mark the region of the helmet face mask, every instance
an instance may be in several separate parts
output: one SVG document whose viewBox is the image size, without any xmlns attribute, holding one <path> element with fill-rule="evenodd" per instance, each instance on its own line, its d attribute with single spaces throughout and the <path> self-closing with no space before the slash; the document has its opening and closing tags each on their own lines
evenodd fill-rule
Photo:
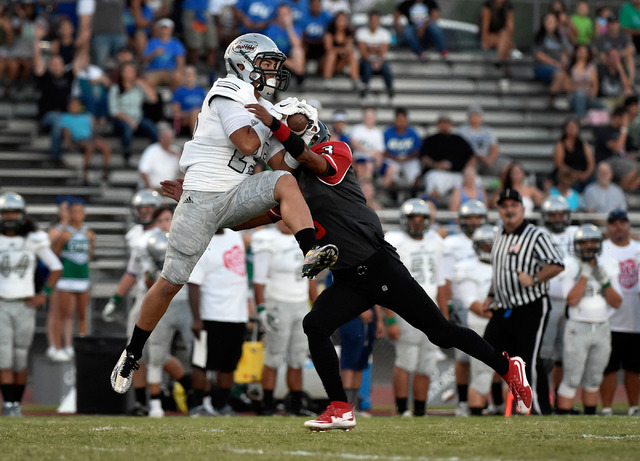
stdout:
<svg viewBox="0 0 640 461">
<path fill-rule="evenodd" d="M 276 91 L 286 91 L 291 73 L 283 68 L 283 63 L 287 58 L 285 54 L 280 51 L 271 39 L 261 34 L 245 34 L 237 38 L 227 47 L 224 57 L 227 72 L 246 82 L 255 84 L 258 91 L 263 97 L 272 96 Z"/>
<path fill-rule="evenodd" d="M 584 262 L 590 262 L 597 258 L 602 253 L 602 244 L 603 236 L 600 230 L 595 226 L 591 224 L 584 224 L 579 228 L 574 237 L 574 250 L 577 257 Z"/>
<path fill-rule="evenodd" d="M 23 198 L 19 194 L 12 192 L 6 192 L 0 195 L 0 231 L 15 232 L 19 230 L 26 222 L 26 206 Z"/>
<path fill-rule="evenodd" d="M 487 210 L 485 205 L 481 202 L 477 200 L 469 200 L 460 206 L 458 214 L 460 227 L 467 237 L 471 238 L 475 230 L 486 223 L 487 215 Z"/>
<path fill-rule="evenodd" d="M 543 202 L 541 208 L 541 212 L 545 227 L 553 233 L 562 233 L 571 224 L 570 212 L 570 208 L 565 198 L 560 196 L 549 196 Z"/>
<path fill-rule="evenodd" d="M 157 191 L 150 189 L 141 189 L 135 193 L 131 201 L 131 209 L 135 222 L 144 226 L 148 225 L 152 222 L 154 210 L 161 206 L 162 202 L 159 194 Z"/>
<path fill-rule="evenodd" d="M 331 136 L 329 130 L 323 122 L 319 120 L 312 122 L 312 126 L 308 127 L 302 137 L 306 144 L 310 147 L 314 146 L 314 145 L 329 141 Z"/>
<path fill-rule="evenodd" d="M 495 230 L 493 226 L 485 224 L 477 228 L 472 234 L 473 248 L 480 261 L 487 264 L 491 264 L 491 252 L 495 235 Z"/>
<path fill-rule="evenodd" d="M 414 198 L 406 201 L 400 206 L 400 225 L 403 231 L 413 238 L 422 238 L 424 234 L 428 231 L 430 224 L 431 211 L 427 203 L 423 200 Z"/>
</svg>

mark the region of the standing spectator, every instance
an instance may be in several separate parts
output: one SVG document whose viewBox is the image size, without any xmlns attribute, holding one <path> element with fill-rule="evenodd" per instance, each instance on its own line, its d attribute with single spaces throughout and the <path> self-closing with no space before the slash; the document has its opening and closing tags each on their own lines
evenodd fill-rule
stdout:
<svg viewBox="0 0 640 461">
<path fill-rule="evenodd" d="M 395 359 L 393 374 L 393 384 L 397 413 L 403 416 L 425 416 L 430 377 L 437 373 L 437 362 L 441 351 L 425 337 L 422 333 L 400 317 L 396 317 L 392 311 L 386 310 L 386 324 L 389 338 L 394 341 Z M 387 233 L 385 237 L 397 250 L 401 260 L 410 271 L 414 278 L 432 299 L 437 299 L 439 289 L 444 283 L 441 271 L 443 240 L 435 230 L 430 229 L 431 212 L 427 203 L 420 199 L 410 199 L 402 204 L 400 208 L 401 231 Z M 408 408 L 408 403 L 410 374 L 413 374 L 413 413 Z"/>
<path fill-rule="evenodd" d="M 54 324 L 54 335 L 50 338 L 53 342 L 50 346 L 47 354 L 55 360 L 60 360 L 66 356 L 66 360 L 71 360 L 74 356 L 74 351 L 72 343 L 73 323 L 73 315 L 75 310 L 77 325 L 77 332 L 79 337 L 83 337 L 88 333 L 86 312 L 90 299 L 90 288 L 91 284 L 89 264 L 93 257 L 95 245 L 95 232 L 89 229 L 84 222 L 86 217 L 84 200 L 74 197 L 69 204 L 69 224 L 53 245 L 53 251 L 61 260 L 63 267 L 62 274 L 56 285 L 55 290 L 59 307 L 57 320 Z M 55 350 L 51 351 L 52 346 Z"/>
<path fill-rule="evenodd" d="M 620 24 L 622 28 L 632 39 L 637 53 L 640 53 L 640 0 L 631 0 L 624 3 L 620 10 Z"/>
<path fill-rule="evenodd" d="M 206 92 L 201 87 L 197 85 L 197 72 L 195 66 L 189 65 L 184 67 L 182 74 L 182 84 L 174 91 L 172 101 L 173 125 L 175 134 L 178 135 L 182 132 L 184 128 L 188 129 L 189 134 L 193 133 L 202 104 L 206 96 Z"/>
<path fill-rule="evenodd" d="M 591 45 L 595 32 L 594 27 L 594 23 L 590 16 L 589 3 L 585 0 L 579 0 L 576 4 L 575 9 L 575 13 L 570 16 L 569 31 L 571 42 L 576 45 Z"/>
<path fill-rule="evenodd" d="M 610 164 L 612 170 L 614 175 L 614 180 L 625 190 L 634 190 L 640 187 L 640 166 L 638 162 L 629 157 L 625 151 L 629 122 L 627 113 L 624 107 L 617 107 L 612 113 L 608 125 L 595 129 L 595 159 L 597 163 L 604 161 Z"/>
<path fill-rule="evenodd" d="M 599 36 L 595 42 L 595 47 L 601 63 L 607 62 L 606 56 L 612 49 L 616 49 L 619 53 L 631 82 L 635 82 L 635 48 L 633 42 L 628 34 L 620 28 L 620 24 L 616 15 L 612 13 L 607 17 L 607 30 L 605 34 Z"/>
<path fill-rule="evenodd" d="M 476 200 L 481 202 L 486 205 L 487 201 L 487 197 L 486 192 L 478 180 L 478 177 L 474 166 L 466 166 L 462 173 L 462 181 L 461 185 L 453 190 L 449 203 L 449 211 L 455 211 L 459 209 L 461 205 L 471 200 Z"/>
<path fill-rule="evenodd" d="M 598 402 L 598 391 L 603 380 L 603 376 L 611 351 L 611 333 L 608 320 L 610 307 L 619 308 L 622 302 L 621 291 L 618 280 L 620 271 L 616 260 L 611 257 L 601 256 L 603 236 L 600 230 L 592 224 L 583 224 L 575 234 L 575 256 L 567 267 L 570 274 L 567 278 L 567 320 L 565 329 L 563 358 L 564 370 L 562 382 L 558 389 L 556 414 L 569 414 L 578 386 L 582 386 L 582 398 L 585 415 L 595 415 Z"/>
<path fill-rule="evenodd" d="M 125 2 L 108 0 L 78 0 L 77 12 L 79 19 L 79 27 L 77 41 L 79 47 L 90 45 L 92 62 L 102 69 L 106 67 L 108 61 L 118 50 L 127 45 L 127 39 L 124 22 L 124 14 Z"/>
<path fill-rule="evenodd" d="M 146 81 L 154 88 L 160 85 L 170 86 L 173 91 L 178 86 L 181 78 L 181 74 L 185 63 L 185 48 L 179 40 L 172 36 L 174 29 L 174 24 L 171 19 L 165 18 L 158 21 L 154 29 L 156 32 L 154 37 L 149 42 L 144 52 L 143 61 L 147 64 L 145 76 Z"/>
<path fill-rule="evenodd" d="M 588 109 L 606 109 L 606 104 L 598 99 L 599 87 L 598 72 L 596 66 L 592 61 L 593 57 L 590 47 L 587 45 L 576 45 L 573 64 L 569 67 L 569 82 L 567 88 L 569 92 L 569 105 L 579 119 L 582 123 L 586 122 L 586 117 Z"/>
<path fill-rule="evenodd" d="M 458 128 L 457 133 L 467 140 L 474 152 L 476 167 L 480 175 L 487 175 L 500 176 L 509 162 L 506 158 L 500 157 L 498 140 L 494 132 L 490 127 L 483 123 L 483 108 L 478 104 L 472 104 L 467 108 L 468 123 L 463 125 Z"/>
<path fill-rule="evenodd" d="M 324 80 L 323 85 L 325 89 L 331 89 L 333 86 L 330 80 L 335 74 L 343 71 L 347 65 L 349 68 L 349 74 L 352 84 L 353 90 L 357 91 L 361 91 L 363 87 L 362 83 L 359 79 L 359 70 L 357 58 L 354 45 L 354 33 L 349 21 L 348 16 L 343 12 L 338 12 L 334 17 L 332 22 L 328 25 L 324 38 L 325 57 L 323 71 L 323 76 Z"/>
<path fill-rule="evenodd" d="M 504 179 L 501 188 L 495 193 L 490 202 L 492 208 L 498 205 L 500 195 L 504 190 L 511 189 L 518 191 L 521 197 L 523 206 L 525 210 L 525 217 L 530 217 L 535 207 L 541 205 L 544 198 L 543 192 L 534 185 L 528 184 L 526 173 L 524 168 L 519 162 L 513 162 L 507 166 L 504 172 Z"/>
<path fill-rule="evenodd" d="M 427 137 L 423 140 L 420 153 L 420 157 L 423 167 L 423 171 L 428 170 L 424 177 L 426 195 L 435 198 L 445 196 L 462 183 L 462 172 L 465 167 L 475 165 L 474 152 L 470 144 L 461 136 L 452 132 L 452 119 L 446 115 L 440 115 L 437 122 L 437 133 Z"/>
<path fill-rule="evenodd" d="M 542 24 L 534 39 L 533 50 L 533 54 L 535 58 L 534 71 L 534 77 L 538 80 L 550 84 L 549 93 L 548 106 L 552 108 L 556 95 L 561 92 L 566 91 L 568 85 L 569 77 L 567 73 L 571 51 L 571 45 L 567 38 L 562 36 L 559 31 L 557 18 L 555 14 L 551 13 L 545 13 Z"/>
<path fill-rule="evenodd" d="M 583 207 L 587 212 L 598 213 L 607 213 L 613 210 L 618 209 L 626 210 L 627 206 L 625 196 L 623 190 L 616 184 L 612 182 L 613 178 L 613 172 L 611 166 L 606 162 L 602 162 L 598 164 L 596 174 L 596 181 L 586 186 L 583 195 Z"/>
<path fill-rule="evenodd" d="M 36 36 L 36 43 L 33 56 L 33 68 L 37 87 L 40 92 L 40 97 L 38 101 L 38 117 L 42 128 L 50 130 L 51 140 L 51 154 L 57 167 L 63 165 L 60 155 L 62 136 L 60 121 L 62 113 L 67 111 L 74 75 L 74 70 L 65 71 L 63 59 L 59 56 L 52 56 L 46 66 L 38 42 L 44 36 L 45 30 L 38 25 L 35 32 Z"/>
<path fill-rule="evenodd" d="M 49 240 L 45 232 L 37 230 L 35 222 L 27 216 L 25 202 L 21 196 L 12 192 L 5 192 L 0 197 L 0 250 L 7 268 L 0 273 L 0 290 L 2 294 L 0 301 L 0 325 L 3 342 L 0 352 L 0 391 L 3 401 L 2 416 L 22 417 L 21 403 L 27 382 L 28 372 L 28 358 L 36 326 L 36 310 L 46 302 L 62 272 L 62 264 L 50 248 Z M 45 284 L 40 293 L 35 293 L 34 278 L 38 257 L 50 271 Z"/>
<path fill-rule="evenodd" d="M 393 78 L 390 65 L 385 57 L 391 43 L 391 33 L 380 24 L 380 12 L 377 10 L 372 10 L 369 14 L 369 21 L 368 26 L 364 26 L 358 29 L 355 36 L 360 54 L 360 74 L 365 87 L 361 93 L 361 97 L 366 97 L 369 91 L 369 82 L 372 75 L 382 75 L 385 83 L 390 102 L 393 102 L 394 95 Z"/>
<path fill-rule="evenodd" d="M 603 242 L 603 256 L 609 256 L 618 261 L 620 271 L 619 276 L 622 298 L 622 304 L 609 319 L 612 335 L 611 346 L 611 356 L 604 372 L 605 374 L 600 390 L 604 415 L 612 415 L 611 408 L 618 381 L 617 376 L 621 368 L 625 371 L 624 382 L 629 408 L 627 413 L 631 416 L 640 416 L 638 405 L 640 394 L 640 356 L 637 352 L 640 348 L 640 284 L 638 280 L 638 256 L 640 252 L 640 244 L 630 236 L 631 228 L 627 213 L 623 210 L 614 210 L 609 213 L 607 220 L 607 234 L 609 238 Z"/>
<path fill-rule="evenodd" d="M 497 53 L 498 65 L 503 67 L 505 78 L 510 76 L 509 60 L 510 52 L 515 49 L 513 38 L 515 25 L 514 18 L 513 5 L 511 0 L 486 0 L 482 6 L 481 15 L 480 34 L 482 49 L 487 50 L 495 48 Z"/>
<path fill-rule="evenodd" d="M 74 27 L 72 21 L 65 17 L 59 19 L 57 26 L 55 38 L 51 42 L 51 46 L 50 50 L 52 55 L 60 55 L 63 59 L 65 66 L 70 67 L 76 55 L 76 45 L 74 35 Z"/>
<path fill-rule="evenodd" d="M 620 57 L 620 52 L 616 49 L 611 49 L 606 55 L 606 62 L 598 64 L 599 92 L 599 96 L 606 99 L 610 107 L 616 107 L 622 102 L 621 99 L 625 96 L 630 96 L 633 92 L 632 83 L 628 76 Z"/>
<path fill-rule="evenodd" d="M 79 99 L 74 98 L 69 101 L 68 112 L 62 114 L 60 120 L 59 126 L 62 132 L 66 147 L 76 146 L 80 148 L 83 154 L 83 174 L 82 179 L 84 185 L 88 185 L 88 172 L 92 155 L 96 149 L 102 153 L 103 157 L 102 180 L 108 181 L 111 152 L 111 147 L 104 139 L 94 133 L 94 126 L 95 122 L 91 114 L 81 112 L 82 107 Z"/>
<path fill-rule="evenodd" d="M 253 233 L 251 246 L 254 255 L 253 272 L 254 290 L 258 316 L 265 331 L 265 357 L 262 378 L 263 397 L 261 414 L 268 416 L 277 413 L 273 394 L 275 388 L 278 369 L 283 365 L 287 365 L 287 384 L 291 397 L 291 407 L 288 413 L 295 416 L 311 416 L 310 412 L 303 406 L 302 391 L 302 370 L 309 351 L 302 326 L 302 320 L 309 310 L 309 301 L 313 302 L 317 296 L 316 282 L 299 277 L 298 272 L 303 260 L 292 232 L 282 221 L 278 221 L 275 228 L 266 228 Z"/>
<path fill-rule="evenodd" d="M 129 0 L 127 8 L 125 10 L 125 15 L 124 19 L 126 34 L 127 32 L 129 46 L 136 51 L 137 56 L 142 56 L 147 45 L 149 37 L 152 35 L 152 28 L 154 21 L 154 13 L 147 0 Z"/>
<path fill-rule="evenodd" d="M 182 36 L 187 49 L 187 60 L 188 64 L 195 66 L 198 62 L 202 53 L 206 53 L 206 60 L 209 76 L 209 83 L 212 84 L 215 79 L 215 68 L 217 60 L 218 40 L 218 35 L 213 15 L 209 14 L 208 9 L 209 0 L 188 0 L 182 2 Z"/>
<path fill-rule="evenodd" d="M 302 39 L 307 61 L 317 61 L 318 65 L 317 70 L 320 74 L 324 66 L 325 53 L 324 38 L 327 28 L 333 19 L 333 16 L 328 12 L 322 9 L 322 0 L 309 0 L 309 14 L 302 18 L 301 26 L 302 30 Z"/>
<path fill-rule="evenodd" d="M 276 13 L 276 9 L 279 3 L 277 0 L 238 0 L 233 6 L 235 16 L 238 22 L 240 35 L 252 32 L 263 33 L 274 18 Z"/>
<path fill-rule="evenodd" d="M 290 71 L 297 80 L 299 86 L 304 81 L 306 64 L 304 50 L 302 40 L 302 29 L 294 23 L 291 7 L 287 3 L 283 3 L 277 6 L 275 16 L 271 24 L 266 28 L 264 33 L 273 40 L 279 50 L 283 52 L 287 57 L 284 63 L 284 67 Z"/>
<path fill-rule="evenodd" d="M 220 229 L 213 237 L 202 257 L 197 263 L 189 278 L 188 287 L 190 304 L 193 317 L 193 324 L 192 328 L 196 338 L 203 340 L 202 333 L 206 333 L 206 370 L 216 371 L 216 386 L 212 399 L 215 412 L 221 415 L 235 415 L 229 404 L 233 382 L 233 373 L 242 354 L 242 346 L 249 316 L 248 306 L 249 296 L 245 248 L 240 234 L 227 229 Z M 196 404 L 203 404 L 197 400 Z"/>
<path fill-rule="evenodd" d="M 407 108 L 397 108 L 395 111 L 395 116 L 393 124 L 385 129 L 383 134 L 385 145 L 384 155 L 387 166 L 393 170 L 393 182 L 397 184 L 402 182 L 411 186 L 414 186 L 420 175 L 421 169 L 419 157 L 421 142 L 420 136 L 414 127 L 409 125 Z"/>
<path fill-rule="evenodd" d="M 160 191 L 161 189 L 160 182 L 168 178 L 177 178 L 182 176 L 180 170 L 179 163 L 181 152 L 180 148 L 174 144 L 174 134 L 172 129 L 168 125 L 160 128 L 158 142 L 151 144 L 143 151 L 138 169 L 141 176 L 138 187 Z"/>
<path fill-rule="evenodd" d="M 433 0 L 406 0 L 398 4 L 394 13 L 394 26 L 399 34 L 421 61 L 427 61 L 427 56 L 424 50 L 428 45 L 434 45 L 443 58 L 448 62 L 448 52 L 445 45 L 444 38 L 444 34 L 440 26 L 437 22 L 440 16 L 440 11 L 437 2 Z"/>
<path fill-rule="evenodd" d="M 363 110 L 363 116 L 362 123 L 355 125 L 351 131 L 349 138 L 349 144 L 353 150 L 354 171 L 358 179 L 365 178 L 372 179 L 376 173 L 382 168 L 383 162 L 383 154 L 385 147 L 384 137 L 382 131 L 376 125 L 376 110 L 372 107 L 368 107 Z"/>
<path fill-rule="evenodd" d="M 580 193 L 590 181 L 595 168 L 595 161 L 593 153 L 589 144 L 582 140 L 580 133 L 580 126 L 578 122 L 575 118 L 569 118 L 565 122 L 562 128 L 562 134 L 560 140 L 557 141 L 554 148 L 553 159 L 555 171 L 565 168 L 570 170 L 574 176 L 574 186 Z"/>
<path fill-rule="evenodd" d="M 492 274 L 492 286 L 483 306 L 483 311 L 492 308 L 493 313 L 485 332 L 484 338 L 498 350 L 504 349 L 511 355 L 518 354 L 526 364 L 526 374 L 532 388 L 532 411 L 538 414 L 551 414 L 547 376 L 539 359 L 539 347 L 543 337 L 549 309 L 548 281 L 563 271 L 564 266 L 562 258 L 546 231 L 526 222 L 524 218 L 525 212 L 520 193 L 514 189 L 505 189 L 500 195 L 498 202 L 500 216 L 504 223 L 499 229 L 491 252 Z"/>
<path fill-rule="evenodd" d="M 131 154 L 131 146 L 134 134 L 145 134 L 152 143 L 157 141 L 157 130 L 153 122 L 143 117 L 143 104 L 145 100 L 154 103 L 158 100 L 157 94 L 144 79 L 138 77 L 135 65 L 131 63 L 126 63 L 120 69 L 117 83 L 111 86 L 108 97 L 109 111 L 113 119 L 115 132 L 120 134 L 125 165 L 130 166 Z"/>
</svg>

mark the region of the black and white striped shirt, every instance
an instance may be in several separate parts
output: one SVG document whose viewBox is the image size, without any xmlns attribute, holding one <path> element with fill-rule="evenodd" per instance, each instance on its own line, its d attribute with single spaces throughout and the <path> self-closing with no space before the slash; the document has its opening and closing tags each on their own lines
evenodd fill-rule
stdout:
<svg viewBox="0 0 640 461">
<path fill-rule="evenodd" d="M 546 231 L 526 221 L 512 233 L 507 234 L 501 226 L 496 235 L 491 253 L 492 273 L 492 281 L 496 305 L 501 308 L 510 308 L 529 304 L 548 293 L 548 281 L 528 287 L 522 286 L 518 280 L 518 270 L 533 276 L 539 272 L 543 267 L 552 264 L 564 267 L 563 259 Z"/>
</svg>

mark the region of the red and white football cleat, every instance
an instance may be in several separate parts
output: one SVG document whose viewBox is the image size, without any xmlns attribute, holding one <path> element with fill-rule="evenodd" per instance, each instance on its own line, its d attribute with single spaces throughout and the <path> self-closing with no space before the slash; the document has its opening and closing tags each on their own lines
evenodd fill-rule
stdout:
<svg viewBox="0 0 640 461">
<path fill-rule="evenodd" d="M 529 412 L 531 408 L 532 398 L 531 388 L 526 377 L 525 366 L 525 362 L 519 357 L 512 357 L 510 358 L 507 352 L 503 352 L 503 354 L 509 361 L 509 371 L 501 377 L 506 381 L 512 394 L 516 401 L 516 405 L 517 411 L 521 414 L 525 414 Z"/>
<path fill-rule="evenodd" d="M 356 423 L 353 404 L 351 403 L 336 401 L 332 401 L 323 413 L 314 420 L 309 420 L 304 423 L 304 426 L 314 431 L 325 431 L 335 429 L 350 430 L 354 428 Z"/>
</svg>

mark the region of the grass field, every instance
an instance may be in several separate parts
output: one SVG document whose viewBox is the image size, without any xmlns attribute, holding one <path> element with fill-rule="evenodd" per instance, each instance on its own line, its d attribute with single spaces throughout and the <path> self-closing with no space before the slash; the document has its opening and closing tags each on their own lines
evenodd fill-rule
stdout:
<svg viewBox="0 0 640 461">
<path fill-rule="evenodd" d="M 91 416 L 54 416 L 50 417 L 0 418 L 0 457 L 3 461 L 16 460 L 116 460 L 120 461 L 169 460 L 182 461 L 201 459 L 220 461 L 231 460 L 265 461 L 270 460 L 394 460 L 398 461 L 487 459 L 568 460 L 627 460 L 640 459 L 640 419 L 621 416 L 606 417 L 502 417 L 458 418 L 434 416 L 423 418 L 376 417 L 359 421 L 356 429 L 350 432 L 336 431 L 312 434 L 302 426 L 304 419 L 281 417 L 191 418 L 185 417 L 169 417 L 159 420 L 146 418 Z"/>
</svg>

